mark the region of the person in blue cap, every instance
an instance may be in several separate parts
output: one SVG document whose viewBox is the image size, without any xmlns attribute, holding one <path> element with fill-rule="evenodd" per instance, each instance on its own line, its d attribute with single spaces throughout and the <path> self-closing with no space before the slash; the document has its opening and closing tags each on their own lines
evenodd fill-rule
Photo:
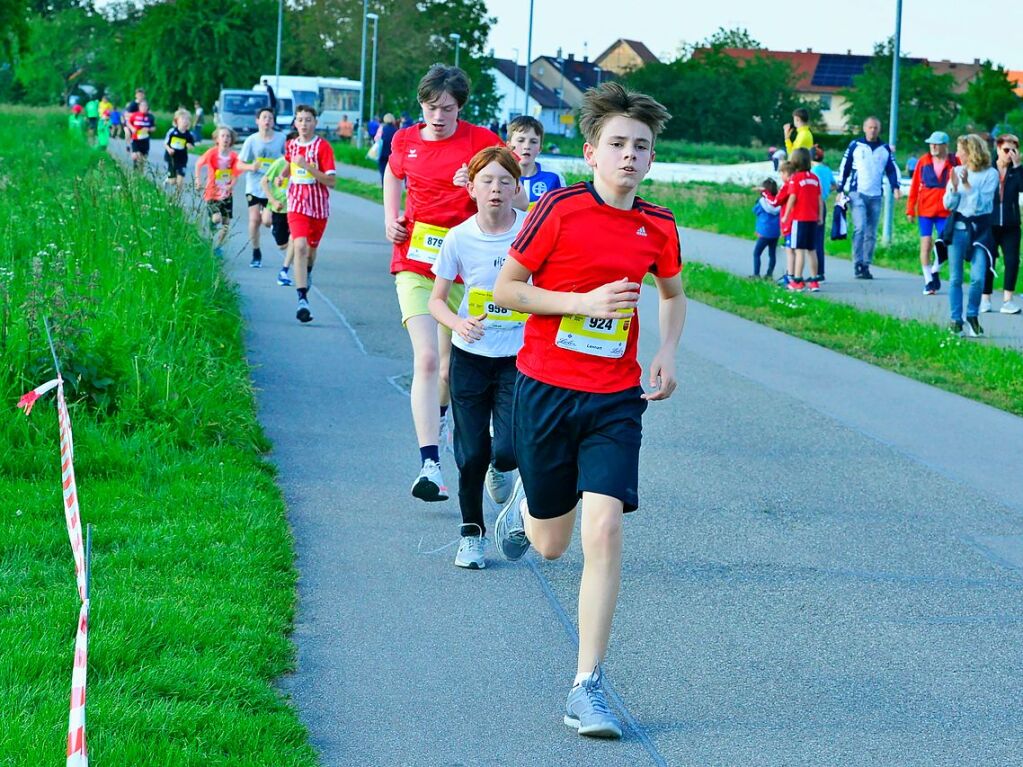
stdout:
<svg viewBox="0 0 1023 767">
<path fill-rule="evenodd" d="M 940 288 L 940 263 L 936 262 L 932 265 L 932 248 L 935 236 L 940 237 L 950 213 L 945 207 L 943 199 L 951 171 L 957 164 L 956 157 L 948 152 L 949 137 L 945 132 L 935 131 L 925 140 L 929 147 L 929 153 L 921 158 L 914 169 L 907 202 L 907 219 L 917 218 L 920 237 L 920 262 L 924 280 L 923 295 L 935 295 Z"/>
</svg>

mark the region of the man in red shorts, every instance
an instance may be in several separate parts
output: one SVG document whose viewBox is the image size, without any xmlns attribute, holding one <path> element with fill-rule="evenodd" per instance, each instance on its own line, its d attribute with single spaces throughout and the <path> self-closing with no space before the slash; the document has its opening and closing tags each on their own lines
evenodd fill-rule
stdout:
<svg viewBox="0 0 1023 767">
<path fill-rule="evenodd" d="M 298 295 L 297 319 L 304 324 L 313 320 L 308 301 L 309 274 L 315 263 L 318 247 L 325 229 L 329 213 L 329 190 L 336 185 L 335 157 L 331 145 L 315 134 L 317 114 L 313 106 L 299 105 L 295 111 L 294 125 L 299 137 L 286 143 L 284 158 L 290 164 L 283 175 L 290 178 L 287 194 L 288 222 L 294 247 L 294 280 Z"/>
</svg>

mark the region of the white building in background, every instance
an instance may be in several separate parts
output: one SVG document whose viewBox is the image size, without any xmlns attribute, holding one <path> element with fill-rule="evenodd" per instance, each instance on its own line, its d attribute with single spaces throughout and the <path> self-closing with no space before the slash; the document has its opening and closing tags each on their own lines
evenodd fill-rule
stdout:
<svg viewBox="0 0 1023 767">
<path fill-rule="evenodd" d="M 506 124 L 519 115 L 527 114 L 540 120 L 547 134 L 562 134 L 565 127 L 561 121 L 562 116 L 572 114 L 572 107 L 558 98 L 557 93 L 544 85 L 534 77 L 530 86 L 529 103 L 527 108 L 525 90 L 527 67 L 508 59 L 494 59 L 493 75 L 499 100 L 497 120 L 502 124 Z"/>
</svg>

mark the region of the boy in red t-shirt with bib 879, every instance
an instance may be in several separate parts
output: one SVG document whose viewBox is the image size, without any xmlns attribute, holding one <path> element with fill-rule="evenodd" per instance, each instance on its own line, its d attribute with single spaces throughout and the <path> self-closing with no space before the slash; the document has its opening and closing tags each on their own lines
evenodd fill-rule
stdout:
<svg viewBox="0 0 1023 767">
<path fill-rule="evenodd" d="M 584 559 L 579 596 L 579 646 L 575 679 L 565 707 L 564 723 L 584 736 L 621 737 L 621 725 L 606 702 L 600 667 L 606 653 L 621 577 L 623 514 L 638 508 L 639 455 L 643 414 L 649 402 L 668 398 L 676 388 L 675 355 L 685 320 L 686 302 L 680 278 L 681 264 L 679 237 L 672 212 L 636 197 L 637 188 L 652 165 L 654 140 L 670 116 L 661 103 L 612 82 L 586 92 L 580 114 L 585 160 L 594 172 L 593 180 L 546 193 L 527 217 L 494 286 L 494 301 L 504 308 L 530 314 L 525 326 L 513 407 L 513 429 L 520 479 L 512 499 L 497 518 L 494 529 L 497 548 L 506 559 L 519 559 L 532 544 L 546 560 L 562 556 L 572 539 L 577 505 L 582 497 L 581 532 Z M 642 281 L 652 273 L 659 293 L 661 344 L 648 369 L 649 394 L 643 392 L 637 353 L 639 334 L 637 307 Z"/>
</svg>

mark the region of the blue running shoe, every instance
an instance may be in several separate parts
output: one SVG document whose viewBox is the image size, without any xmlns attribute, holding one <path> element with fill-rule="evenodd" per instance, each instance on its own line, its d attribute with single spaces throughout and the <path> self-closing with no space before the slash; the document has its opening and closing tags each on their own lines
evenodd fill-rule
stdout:
<svg viewBox="0 0 1023 767">
<path fill-rule="evenodd" d="M 505 506 L 496 519 L 494 529 L 494 536 L 498 551 L 505 560 L 515 561 L 521 558 L 530 548 L 530 543 L 525 533 L 521 512 L 521 503 L 526 499 L 521 477 L 515 483 L 511 499 Z"/>
<path fill-rule="evenodd" d="M 572 689 L 567 699 L 564 723 L 577 731 L 581 735 L 605 738 L 620 738 L 622 734 L 621 724 L 609 707 L 602 685 L 602 671 L 598 664 L 590 678 Z"/>
</svg>

